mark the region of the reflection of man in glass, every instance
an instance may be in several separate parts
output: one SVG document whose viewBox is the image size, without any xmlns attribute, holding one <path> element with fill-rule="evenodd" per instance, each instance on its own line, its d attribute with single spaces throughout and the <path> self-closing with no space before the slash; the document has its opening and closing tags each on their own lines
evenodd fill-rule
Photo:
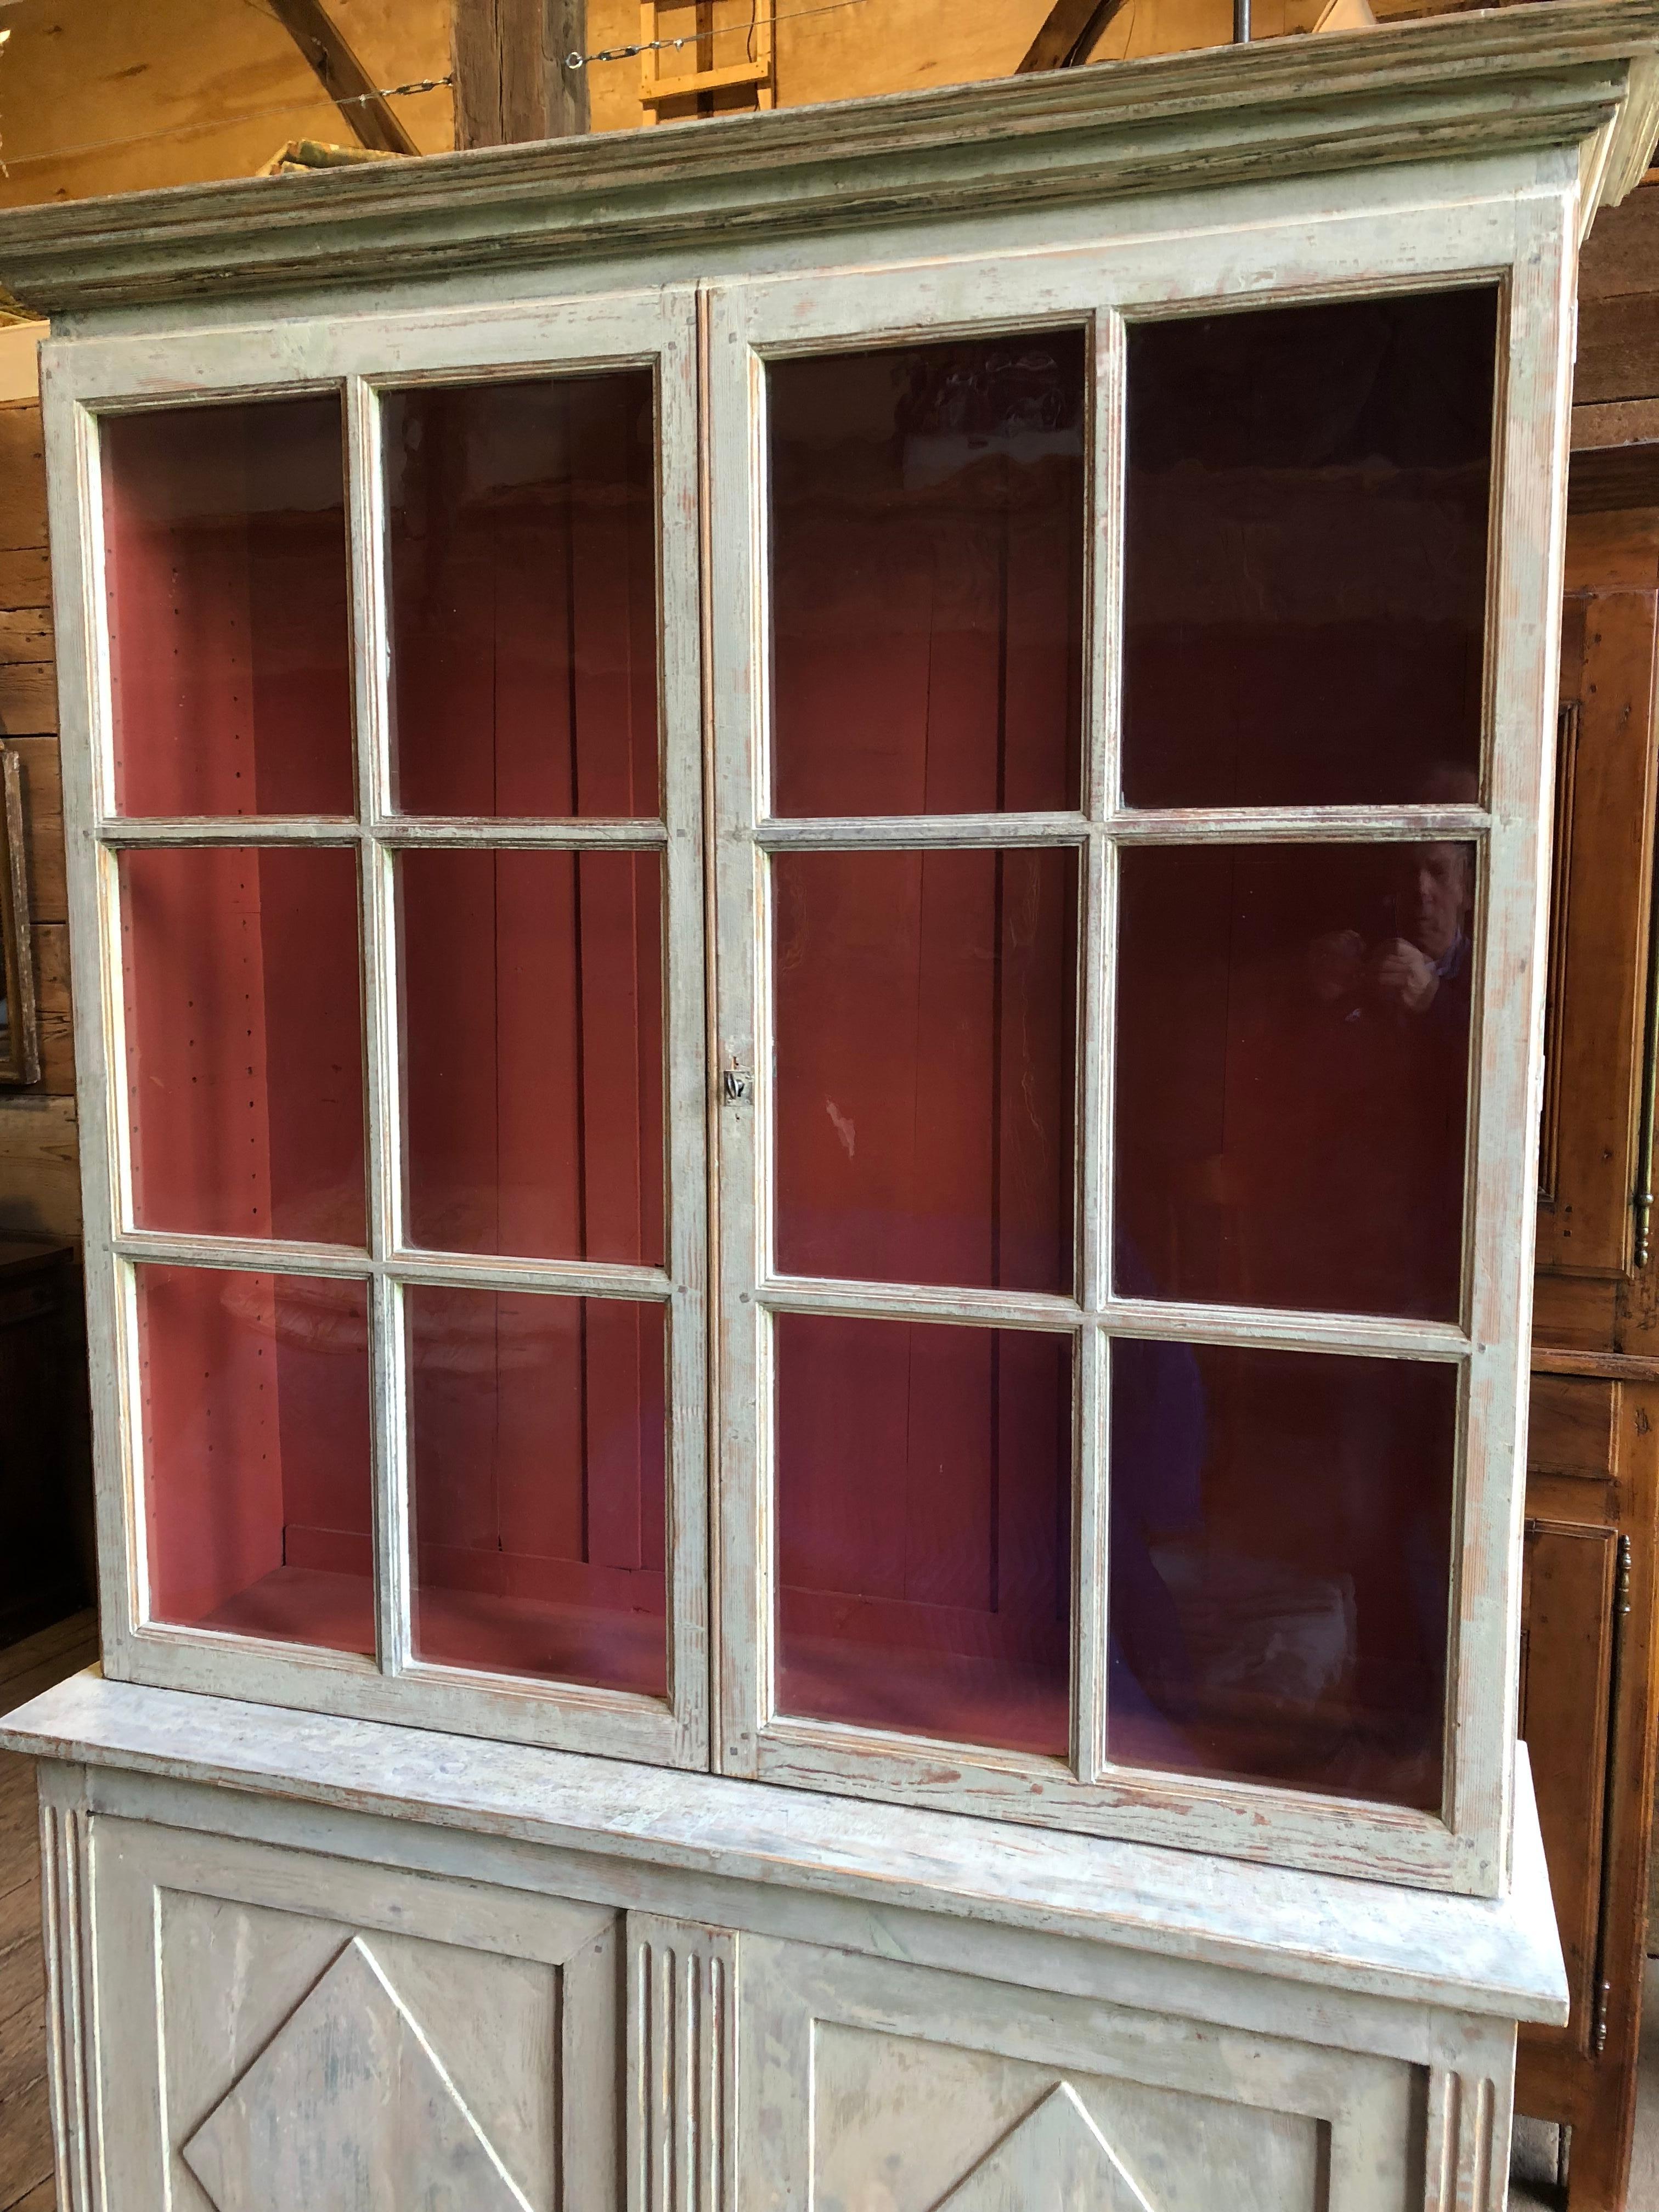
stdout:
<svg viewBox="0 0 1659 2212">
<path fill-rule="evenodd" d="M 1353 1281 L 1364 1285 L 1376 1310 L 1407 1316 L 1455 1312 L 1462 1261 L 1463 1132 L 1468 1096 L 1475 873 L 1471 844 L 1436 841 L 1398 848 L 1381 925 L 1368 936 L 1354 927 L 1317 939 L 1308 952 L 1308 974 L 1317 1010 L 1308 1041 L 1325 1059 L 1324 1129 L 1314 1138 L 1326 1169 L 1316 1188 L 1365 1190 L 1367 1197 L 1338 1228 Z M 1434 1484 L 1415 1495 L 1404 1474 L 1433 1449 L 1432 1371 L 1415 1364 L 1379 1360 L 1358 1365 L 1332 1405 L 1336 1492 L 1356 1594 L 1358 1630 L 1352 1693 L 1358 1710 L 1402 1729 L 1401 1749 L 1437 1710 L 1443 1664 L 1448 1529 Z M 1428 803 L 1468 803 L 1477 796 L 1472 776 L 1442 770 L 1422 793 Z"/>
<path fill-rule="evenodd" d="M 1283 1164 L 1292 1179 L 1282 1221 L 1286 1276 L 1306 1280 L 1302 1263 L 1318 1254 L 1315 1279 L 1353 1286 L 1357 1310 L 1449 1318 L 1455 1308 L 1462 1221 L 1462 1188 L 1473 963 L 1470 932 L 1475 889 L 1474 846 L 1437 840 L 1395 848 L 1370 914 L 1362 909 L 1352 926 L 1316 938 L 1305 951 L 1304 1013 L 1280 1033 Z M 1476 796 L 1474 779 L 1463 771 L 1437 770 L 1421 793 L 1426 804 L 1469 802 Z M 1346 1193 L 1352 1202 L 1332 1206 L 1331 1194 Z"/>
<path fill-rule="evenodd" d="M 1467 926 L 1474 894 L 1472 850 L 1463 844 L 1439 843 L 1410 848 L 1406 865 L 1405 934 L 1380 949 L 1372 968 L 1373 984 L 1379 996 L 1409 1015 L 1421 1016 L 1458 996 L 1468 1004 L 1469 950 Z"/>
<path fill-rule="evenodd" d="M 1115 1346 L 1111 1702 L 1122 1755 L 1250 1773 L 1281 1771 L 1322 1786 L 1435 1803 L 1449 1571 L 1450 1462 L 1442 1366 L 1385 1358 L 1238 1360 L 1176 1348 L 1162 1366 L 1138 1361 Z M 1235 894 L 1234 927 L 1249 948 L 1224 960 L 1231 1041 L 1223 1131 L 1232 1182 L 1253 1200 L 1241 1219 L 1221 1216 L 1235 1241 L 1225 1288 L 1244 1303 L 1449 1320 L 1458 1310 L 1475 883 L 1473 845 L 1439 839 L 1340 853 L 1328 845 Z M 1440 775 L 1419 795 L 1441 805 L 1474 799 L 1471 779 Z M 1145 1270 L 1121 1249 L 1118 1279 L 1135 1290 Z"/>
<path fill-rule="evenodd" d="M 1345 1002 L 1357 1008 L 1367 1000 L 1410 1017 L 1425 1017 L 1437 1006 L 1467 1014 L 1469 979 L 1468 918 L 1474 894 L 1471 849 L 1463 844 L 1432 843 L 1403 848 L 1395 901 L 1395 929 L 1370 945 L 1357 928 L 1337 932 L 1316 940 L 1310 952 L 1310 976 L 1316 996 L 1327 1005 Z"/>
<path fill-rule="evenodd" d="M 1184 1344 L 1123 1338 L 1112 1348 L 1109 1698 L 1114 1758 L 1180 1767 L 1191 1764 L 1191 1753 L 1169 1723 L 1182 1714 L 1193 1693 L 1192 1671 L 1174 1599 L 1152 1556 L 1155 1536 L 1198 1534 L 1203 1521 L 1202 1474 L 1206 1450 L 1206 1416 L 1202 1382 L 1191 1350 Z M 1154 1288 L 1139 1252 L 1120 1231 L 1115 1273 L 1120 1286 L 1132 1296 L 1152 1296 Z"/>
<path fill-rule="evenodd" d="M 1469 921 L 1474 891 L 1473 848 L 1466 844 L 1434 842 L 1401 848 L 1395 875 L 1389 927 L 1370 945 L 1357 928 L 1340 931 L 1316 941 L 1310 954 L 1310 977 L 1317 997 L 1328 1003 L 1365 1000 L 1415 1018 L 1437 1012 L 1437 1025 L 1467 1034 L 1469 999 Z M 1477 779 L 1468 770 L 1443 767 L 1431 772 L 1421 793 L 1423 804 L 1472 805 L 1478 799 Z"/>
</svg>

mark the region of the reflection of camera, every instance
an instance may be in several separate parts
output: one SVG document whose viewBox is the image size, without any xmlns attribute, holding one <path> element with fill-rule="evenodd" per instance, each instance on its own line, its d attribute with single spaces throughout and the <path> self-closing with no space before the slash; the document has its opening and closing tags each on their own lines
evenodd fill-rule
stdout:
<svg viewBox="0 0 1659 2212">
<path fill-rule="evenodd" d="M 1358 1005 L 1371 949 L 1356 928 L 1329 933 L 1312 941 L 1307 951 L 1308 977 L 1316 997 L 1323 1005 L 1334 1008 L 1345 1004 Z"/>
<path fill-rule="evenodd" d="M 1419 945 L 1396 925 L 1378 939 L 1368 942 L 1357 928 L 1332 932 L 1312 941 L 1307 954 L 1309 983 L 1318 1003 L 1346 1019 L 1359 1018 L 1367 1005 L 1381 1003 L 1407 1015 L 1424 1013 L 1437 994 L 1441 976 L 1434 963 Z"/>
</svg>

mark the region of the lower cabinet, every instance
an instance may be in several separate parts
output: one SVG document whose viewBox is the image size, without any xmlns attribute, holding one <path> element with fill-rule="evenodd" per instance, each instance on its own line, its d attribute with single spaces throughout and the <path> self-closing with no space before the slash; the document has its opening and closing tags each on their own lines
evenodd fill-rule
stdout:
<svg viewBox="0 0 1659 2212">
<path fill-rule="evenodd" d="M 42 1770 L 62 2212 L 1497 2212 L 1504 2199 L 1514 2027 L 1448 2011 L 1044 1935 L 860 1908 L 840 1899 L 734 1881 L 728 1922 L 708 1917 L 709 1878 L 244 1796 L 115 1776 L 88 1802 L 84 1769 Z M 1191 1858 L 1197 1914 L 1212 1863 Z"/>
<path fill-rule="evenodd" d="M 114 1819 L 98 1821 L 94 1866 L 103 2155 L 110 2211 L 218 2212 L 513 2212 L 617 2204 L 620 2201 L 623 1917 L 613 1910 Z"/>
<path fill-rule="evenodd" d="M 811 2205 L 830 2212 L 1007 2212 L 1057 2206 L 1135 2212 L 1217 2206 L 1223 2186 L 1230 2212 L 1373 2212 L 1423 2202 L 1420 2153 L 1412 2120 L 1420 2087 L 1408 2066 L 1096 2001 L 1041 1995 L 973 1978 L 796 1945 L 745 1939 L 740 1971 L 739 2071 L 746 2091 L 738 2201 L 744 2212 Z"/>
</svg>

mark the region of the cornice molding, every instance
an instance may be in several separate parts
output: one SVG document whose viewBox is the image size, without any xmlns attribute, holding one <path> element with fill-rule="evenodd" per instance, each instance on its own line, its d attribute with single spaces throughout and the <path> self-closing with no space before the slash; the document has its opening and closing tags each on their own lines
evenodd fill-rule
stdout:
<svg viewBox="0 0 1659 2212">
<path fill-rule="evenodd" d="M 1016 208 L 1338 172 L 1486 152 L 1577 146 L 1590 196 L 1617 199 L 1639 178 L 1659 122 L 1659 0 L 1552 0 L 1343 35 L 1298 38 L 865 100 L 283 177 L 219 183 L 16 210 L 0 231 L 0 281 L 37 313 L 62 315 L 202 296 L 228 298 L 672 248 Z"/>
</svg>

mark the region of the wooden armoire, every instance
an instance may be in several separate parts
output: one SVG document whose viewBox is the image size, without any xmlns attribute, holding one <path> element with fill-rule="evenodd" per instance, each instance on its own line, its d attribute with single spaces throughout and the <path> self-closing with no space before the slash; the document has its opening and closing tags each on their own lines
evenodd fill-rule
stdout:
<svg viewBox="0 0 1659 2212">
<path fill-rule="evenodd" d="M 1652 495 L 1639 456 L 1588 455 L 1576 469 L 1567 544 L 1545 1080 L 1540 1135 L 1540 1206 L 1525 1542 L 1521 1729 L 1530 1747 L 1573 2003 L 1568 2027 L 1522 2033 L 1517 2109 L 1571 2129 L 1565 2160 L 1572 2212 L 1609 2212 L 1624 2205 L 1634 2118 L 1659 1692 L 1655 1638 L 1655 1541 L 1659 1482 L 1659 1223 L 1654 1187 L 1656 976 L 1653 930 L 1656 675 L 1659 675 L 1659 506 L 1619 503 Z"/>
<path fill-rule="evenodd" d="M 42 371 L 52 495 L 99 1504 L 102 1666 L 10 1716 L 0 1740 L 40 1759 L 60 2187 L 74 2212 L 1499 2212 L 1521 2021 L 1559 2026 L 1569 2002 L 1518 1714 L 1524 1475 L 1573 317 L 1578 246 L 1597 206 L 1635 185 L 1659 125 L 1659 0 L 1564 3 L 604 137 L 28 211 L 0 243 L 0 281 L 54 319 Z M 1556 1681 L 1545 1584 L 1589 1561 L 1618 1594 L 1618 1531 L 1551 1498 L 1563 1535 L 1535 1538 L 1529 1682 Z M 1582 1209 L 1565 1114 L 1548 1198 Z M 1598 757 L 1566 751 L 1583 821 Z"/>
</svg>

